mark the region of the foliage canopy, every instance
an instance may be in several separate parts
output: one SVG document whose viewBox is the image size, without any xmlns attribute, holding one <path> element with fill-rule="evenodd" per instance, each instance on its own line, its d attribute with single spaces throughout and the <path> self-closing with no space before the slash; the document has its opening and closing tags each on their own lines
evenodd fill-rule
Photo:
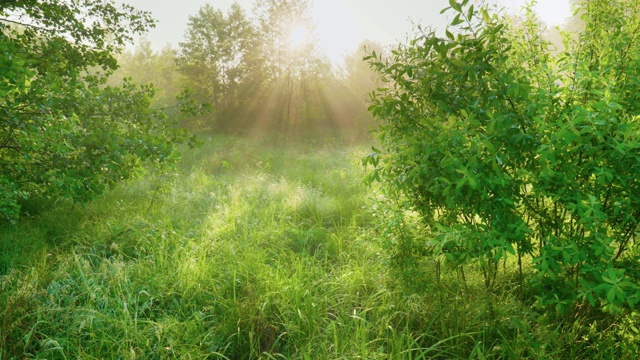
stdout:
<svg viewBox="0 0 640 360">
<path fill-rule="evenodd" d="M 376 151 L 364 160 L 375 167 L 370 179 L 381 180 L 390 194 L 407 199 L 405 209 L 418 213 L 429 239 L 406 251 L 443 255 L 451 264 L 478 263 L 484 271 L 487 287 L 495 280 L 498 261 L 515 254 L 522 272 L 522 258 L 531 258 L 535 273 L 530 282 L 541 305 L 554 307 L 561 312 L 580 302 L 612 312 L 636 307 L 640 300 L 640 262 L 636 234 L 640 212 L 640 65 L 640 3 L 628 0 L 609 1 L 593 0 L 576 5 L 585 27 L 578 37 L 565 33 L 565 50 L 555 52 L 543 37 L 542 27 L 529 7 L 525 19 L 510 19 L 485 7 L 477 7 L 466 0 L 449 4 L 454 18 L 442 38 L 433 31 L 421 29 L 412 41 L 397 46 L 386 59 L 373 52 L 367 59 L 381 77 L 380 89 L 372 95 L 372 112 L 380 120 L 379 136 L 385 151 Z"/>
</svg>

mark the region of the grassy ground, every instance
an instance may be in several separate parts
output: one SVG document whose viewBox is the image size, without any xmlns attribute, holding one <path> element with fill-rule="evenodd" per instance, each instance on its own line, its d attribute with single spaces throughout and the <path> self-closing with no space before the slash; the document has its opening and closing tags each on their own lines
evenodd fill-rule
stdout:
<svg viewBox="0 0 640 360">
<path fill-rule="evenodd" d="M 35 215 L 13 226 L 0 227 L 0 359 L 338 359 L 577 358 L 633 358 L 638 354 L 636 313 L 617 319 L 590 318 L 587 314 L 564 319 L 544 315 L 517 297 L 508 282 L 490 292 L 484 290 L 481 277 L 470 268 L 461 283 L 459 272 L 444 270 L 440 280 L 434 276 L 435 266 L 426 260 L 412 287 L 403 285 L 397 272 L 390 271 L 375 193 L 361 183 L 364 173 L 359 163 L 366 149 L 339 145 L 272 147 L 234 138 L 207 139 L 203 147 L 186 152 L 182 163 L 169 175 L 150 174 L 139 180 L 122 185 L 85 207 L 62 202 L 43 212 L 32 205 Z"/>
</svg>

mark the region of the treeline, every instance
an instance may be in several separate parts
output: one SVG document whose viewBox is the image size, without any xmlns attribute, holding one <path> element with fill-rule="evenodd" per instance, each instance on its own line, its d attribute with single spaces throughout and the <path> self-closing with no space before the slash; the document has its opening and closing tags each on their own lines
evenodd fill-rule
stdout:
<svg viewBox="0 0 640 360">
<path fill-rule="evenodd" d="M 373 73 L 362 59 L 366 47 L 380 50 L 379 46 L 365 42 L 345 59 L 344 68 L 336 68 L 319 49 L 311 34 L 295 34 L 296 29 L 310 28 L 311 20 L 309 2 L 304 0 L 270 0 L 257 1 L 250 14 L 236 2 L 225 12 L 209 4 L 203 6 L 191 16 L 183 40 L 177 48 L 167 46 L 159 51 L 153 49 L 149 40 L 141 38 L 135 49 L 130 49 L 119 56 L 120 68 L 110 80 L 113 84 L 129 76 L 137 83 L 153 83 L 157 89 L 156 103 L 159 107 L 172 109 L 176 95 L 183 89 L 189 89 L 191 97 L 198 102 L 210 104 L 213 111 L 201 116 L 183 120 L 182 125 L 190 129 L 240 134 L 262 134 L 298 138 L 338 135 L 351 139 L 366 137 L 374 122 L 367 110 L 367 94 L 374 90 Z M 297 35 L 303 37 L 299 39 L 291 39 Z"/>
</svg>

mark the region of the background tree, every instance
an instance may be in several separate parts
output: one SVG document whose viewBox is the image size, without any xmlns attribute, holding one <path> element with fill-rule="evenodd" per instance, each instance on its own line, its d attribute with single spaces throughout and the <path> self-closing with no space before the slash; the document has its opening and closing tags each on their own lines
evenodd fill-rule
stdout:
<svg viewBox="0 0 640 360">
<path fill-rule="evenodd" d="M 243 106 L 246 100 L 246 92 L 242 92 L 241 86 L 253 72 L 250 68 L 254 65 L 250 59 L 250 50 L 254 47 L 252 42 L 256 41 L 253 28 L 244 11 L 238 4 L 234 3 L 227 14 L 207 4 L 200 8 L 197 14 L 189 18 L 185 41 L 180 43 L 180 51 L 177 58 L 178 68 L 184 78 L 185 85 L 193 90 L 197 99 L 209 102 L 216 111 L 217 127 L 229 128 L 233 110 Z"/>
<path fill-rule="evenodd" d="M 152 102 L 153 108 L 173 109 L 177 104 L 176 97 L 181 93 L 180 79 L 175 62 L 177 51 L 168 45 L 159 51 L 155 51 L 152 47 L 149 39 L 140 37 L 135 48 L 131 50 L 127 50 L 116 56 L 119 68 L 112 74 L 108 82 L 109 85 L 116 86 L 122 84 L 123 78 L 131 78 L 135 83 L 144 84 L 152 84 L 156 90 L 156 94 Z M 170 111 L 172 116 L 179 116 L 179 114 Z"/>
<path fill-rule="evenodd" d="M 577 37 L 565 36 L 565 49 L 555 56 L 530 8 L 524 21 L 509 24 L 502 15 L 451 1 L 453 20 L 442 39 L 432 31 L 420 31 L 412 41 L 397 46 L 387 60 L 372 54 L 370 63 L 379 73 L 383 83 L 374 98 L 373 112 L 380 121 L 380 139 L 387 153 L 376 152 L 364 160 L 375 166 L 372 179 L 382 179 L 394 199 L 403 199 L 407 209 L 417 212 L 425 228 L 425 242 L 406 247 L 406 257 L 428 253 L 442 256 L 455 265 L 475 262 L 484 272 L 486 284 L 490 289 L 496 278 L 498 261 L 515 254 L 523 278 L 523 261 L 530 258 L 535 271 L 531 283 L 539 305 L 555 307 L 560 313 L 577 303 L 616 312 L 635 308 L 640 301 L 640 253 L 635 237 L 640 213 L 640 106 L 636 98 L 640 87 L 639 2 L 630 0 L 608 1 L 594 0 L 578 4 L 585 30 Z"/>
<path fill-rule="evenodd" d="M 353 126 L 356 131 L 361 137 L 375 128 L 375 121 L 371 113 L 367 111 L 369 105 L 370 95 L 377 89 L 377 73 L 362 59 L 373 52 L 380 56 L 385 57 L 382 45 L 365 39 L 359 46 L 357 50 L 347 55 L 344 60 L 345 68 L 345 76 L 344 81 L 351 94 L 348 106 Z"/>
<path fill-rule="evenodd" d="M 298 136 L 305 131 L 317 130 L 322 120 L 327 118 L 321 95 L 326 80 L 332 76 L 329 61 L 319 53 L 313 34 L 309 2 L 305 0 L 269 0 L 256 2 L 255 10 L 258 21 L 259 36 L 262 40 L 260 49 L 265 79 L 265 93 L 270 94 L 266 104 L 271 117 L 270 121 L 276 132 L 283 135 Z"/>
<path fill-rule="evenodd" d="M 148 108 L 155 89 L 149 86 L 137 86 L 127 82 L 121 86 L 105 86 L 108 76 L 117 66 L 114 55 L 136 36 L 154 25 L 149 13 L 138 11 L 127 5 L 117 8 L 111 1 L 93 0 L 67 1 L 41 0 L 0 3 L 0 125 L 0 217 L 16 219 L 25 200 L 64 197 L 85 201 L 101 193 L 109 184 L 134 176 L 143 162 L 159 165 L 166 163 L 175 156 L 174 144 L 184 138 L 184 132 L 176 129 L 174 120 Z"/>
</svg>

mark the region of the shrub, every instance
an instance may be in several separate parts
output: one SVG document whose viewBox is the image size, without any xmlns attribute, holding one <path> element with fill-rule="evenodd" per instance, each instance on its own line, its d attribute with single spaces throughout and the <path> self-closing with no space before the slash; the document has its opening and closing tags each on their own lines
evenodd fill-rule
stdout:
<svg viewBox="0 0 640 360">
<path fill-rule="evenodd" d="M 379 121 L 379 138 L 385 151 L 376 150 L 363 161 L 375 167 L 369 179 L 380 180 L 393 198 L 406 198 L 406 209 L 418 213 L 430 240 L 420 245 L 429 254 L 441 254 L 452 264 L 479 263 L 488 287 L 495 281 L 498 261 L 515 255 L 522 275 L 523 259 L 531 257 L 535 274 L 531 285 L 540 303 L 563 312 L 568 306 L 585 303 L 613 312 L 635 307 L 640 300 L 638 250 L 635 236 L 640 214 L 640 40 L 640 4 L 635 1 L 585 1 L 576 6 L 585 27 L 579 35 L 564 34 L 564 50 L 556 51 L 543 37 L 542 27 L 529 7 L 525 18 L 508 18 L 499 11 L 453 1 L 447 10 L 455 13 L 443 39 L 433 31 L 420 28 L 413 39 L 397 46 L 386 59 L 374 52 L 366 58 L 382 79 L 379 88 L 372 96 L 371 110 Z"/>
<path fill-rule="evenodd" d="M 150 108 L 154 90 L 152 86 L 138 86 L 126 80 L 122 86 L 106 86 L 107 77 L 118 67 L 114 56 L 137 34 L 141 34 L 154 25 L 149 13 L 138 11 L 127 5 L 119 9 L 110 1 L 84 0 L 74 1 L 5 1 L 0 4 L 0 219 L 15 220 L 20 214 L 24 200 L 64 197 L 79 201 L 86 201 L 100 194 L 112 183 L 135 176 L 142 163 L 161 165 L 169 163 L 175 156 L 175 144 L 186 138 L 186 133 L 178 129 L 176 120 Z"/>
</svg>

